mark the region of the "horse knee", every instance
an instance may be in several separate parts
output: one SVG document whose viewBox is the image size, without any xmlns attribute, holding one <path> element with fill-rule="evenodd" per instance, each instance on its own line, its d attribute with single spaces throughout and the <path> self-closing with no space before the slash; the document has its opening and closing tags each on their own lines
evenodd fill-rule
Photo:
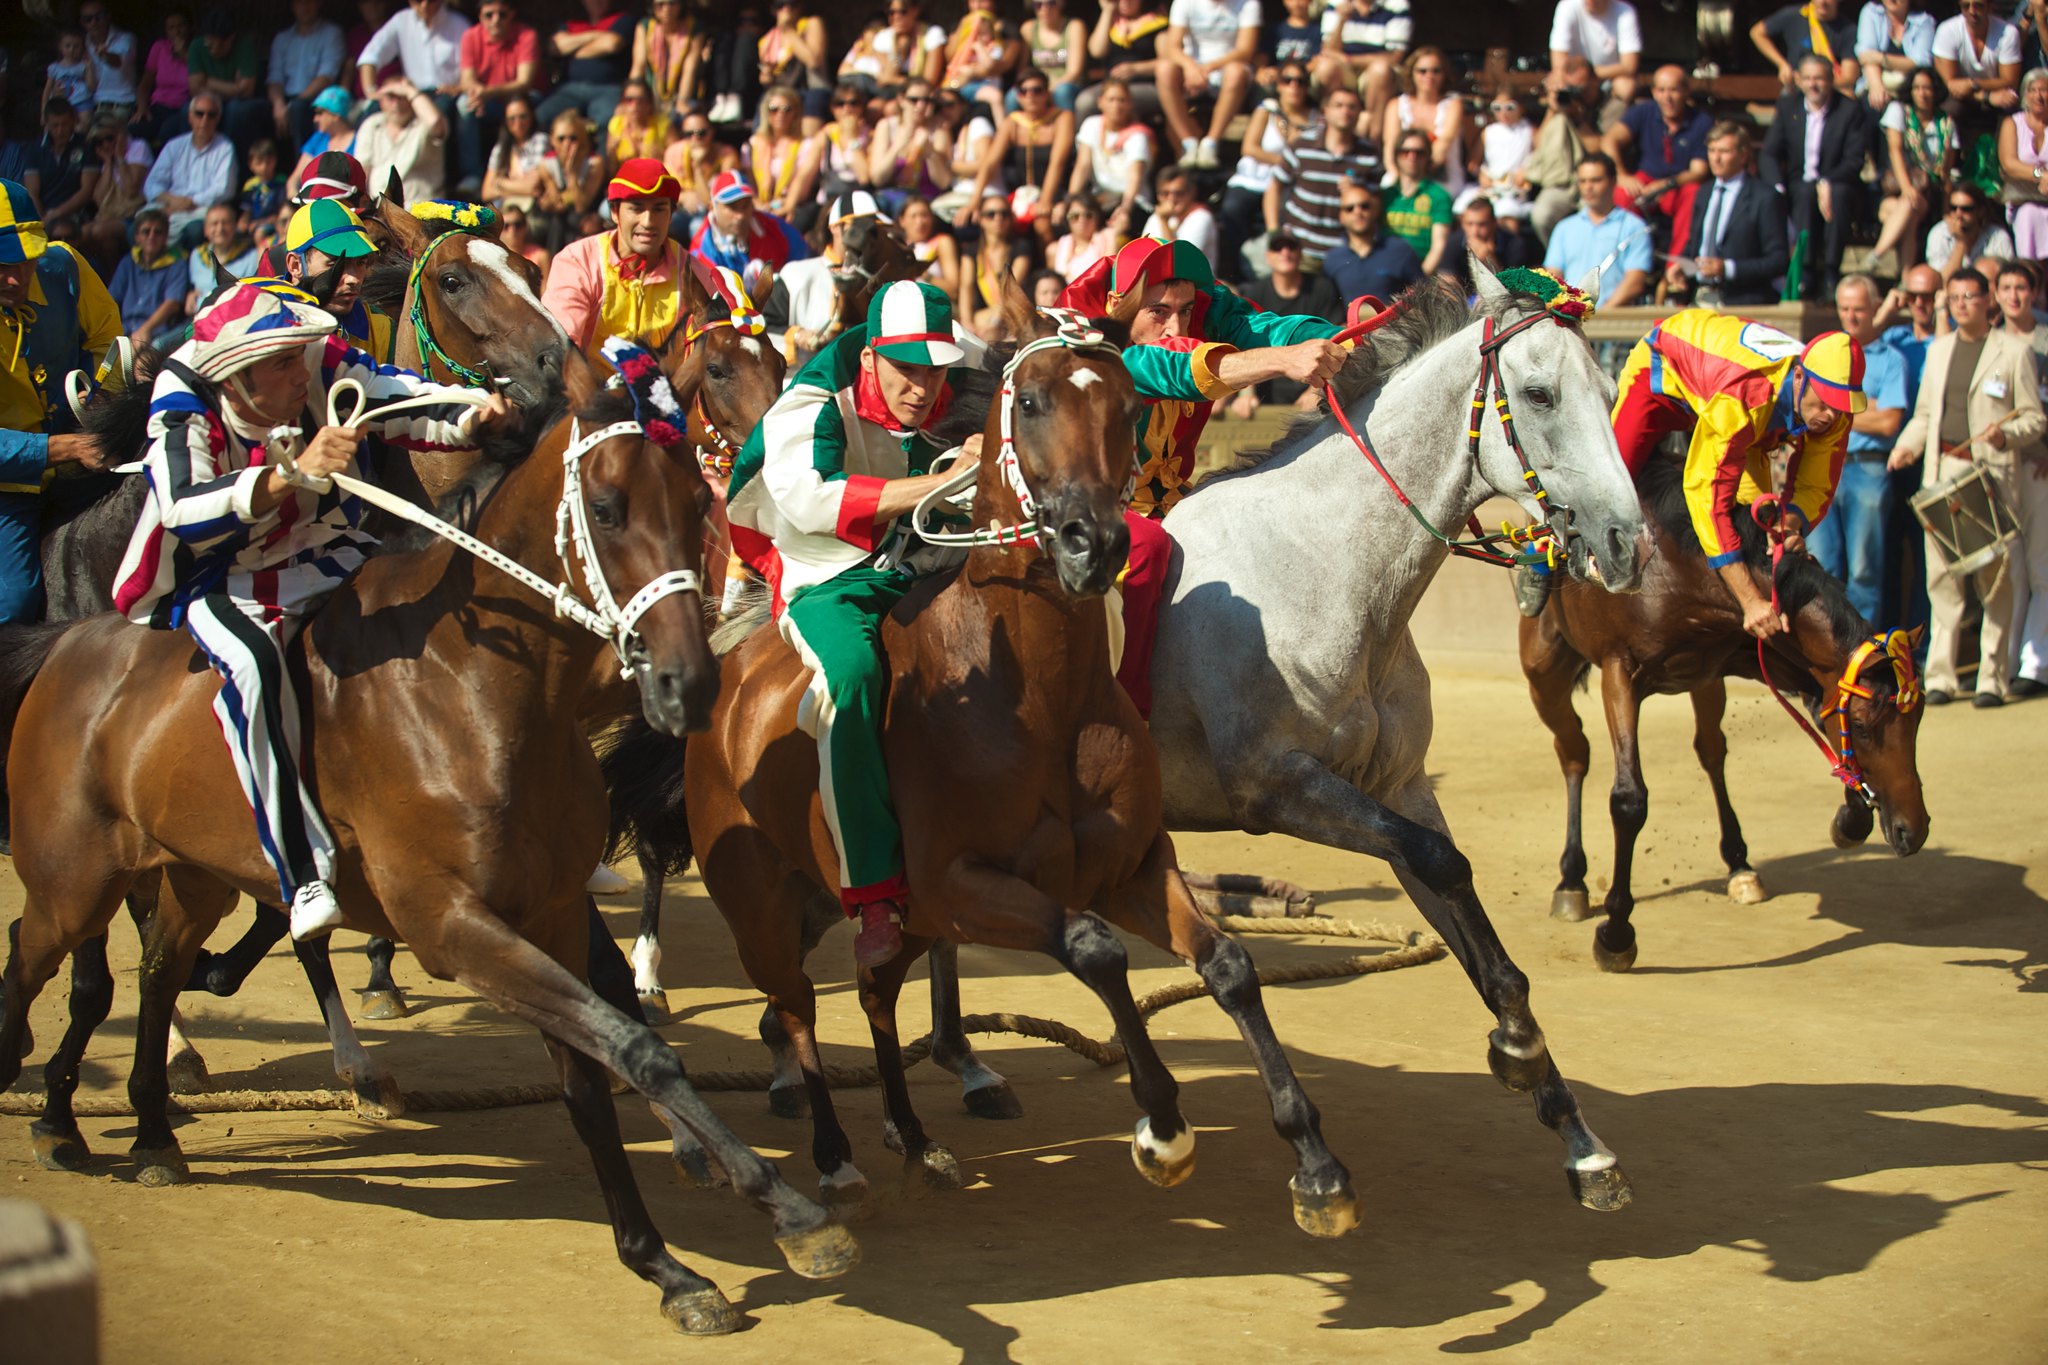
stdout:
<svg viewBox="0 0 2048 1365">
<path fill-rule="evenodd" d="M 1472 866 L 1447 835 L 1417 825 L 1414 833 L 1402 840 L 1402 855 L 1410 870 L 1433 890 L 1443 895 L 1453 888 L 1471 885 L 1473 879 Z"/>
<path fill-rule="evenodd" d="M 1235 939 L 1221 938 L 1208 957 L 1200 966 L 1200 975 L 1218 1004 L 1228 1012 L 1234 1014 L 1254 1004 L 1259 998 L 1259 984 L 1256 970 L 1248 952 Z"/>
<path fill-rule="evenodd" d="M 1610 811 L 1612 820 L 1617 827 L 1629 830 L 1640 830 L 1647 820 L 1647 792 L 1642 786 L 1617 784 L 1610 793 Z"/>
<path fill-rule="evenodd" d="M 1123 945 L 1098 917 L 1091 915 L 1079 915 L 1070 919 L 1062 932 L 1060 942 L 1061 955 L 1066 966 L 1082 979 L 1092 981 L 1103 976 L 1127 972 L 1128 965 L 1127 952 Z"/>
</svg>

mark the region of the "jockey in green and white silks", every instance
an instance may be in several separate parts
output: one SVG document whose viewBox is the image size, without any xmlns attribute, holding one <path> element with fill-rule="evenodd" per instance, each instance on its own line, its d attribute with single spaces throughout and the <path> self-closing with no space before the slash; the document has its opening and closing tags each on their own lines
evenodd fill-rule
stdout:
<svg viewBox="0 0 2048 1365">
<path fill-rule="evenodd" d="M 864 967 L 886 962 L 900 947 L 901 904 L 906 894 L 900 832 L 891 801 L 879 736 L 887 674 L 880 641 L 881 620 L 909 588 L 918 570 L 947 562 L 928 550 L 911 555 L 908 529 L 899 527 L 920 499 L 950 477 L 927 472 L 947 447 L 927 432 L 951 401 L 947 370 L 967 358 L 962 343 L 979 344 L 957 333 L 944 292 L 929 284 L 898 282 L 876 294 L 865 327 L 849 330 L 804 366 L 761 421 L 736 460 L 727 502 L 735 551 L 772 586 L 779 630 L 814 673 L 798 722 L 818 742 L 823 813 L 839 857 L 842 908 L 862 922 L 855 955 Z"/>
</svg>

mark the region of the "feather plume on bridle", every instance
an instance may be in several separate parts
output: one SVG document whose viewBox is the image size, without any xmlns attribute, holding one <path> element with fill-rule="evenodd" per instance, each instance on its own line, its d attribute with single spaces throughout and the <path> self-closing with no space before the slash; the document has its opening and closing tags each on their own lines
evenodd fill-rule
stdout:
<svg viewBox="0 0 2048 1365">
<path fill-rule="evenodd" d="M 650 441 L 667 449 L 673 449 L 686 443 L 687 419 L 658 357 L 645 348 L 622 337 L 611 337 L 602 344 L 601 352 L 605 360 L 612 364 L 633 402 L 636 417 Z"/>
</svg>

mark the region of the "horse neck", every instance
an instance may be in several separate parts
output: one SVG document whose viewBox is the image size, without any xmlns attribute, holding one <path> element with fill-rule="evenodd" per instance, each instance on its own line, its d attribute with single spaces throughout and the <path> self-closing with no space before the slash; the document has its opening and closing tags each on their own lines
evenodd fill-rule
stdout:
<svg viewBox="0 0 2048 1365">
<path fill-rule="evenodd" d="M 1817 598 L 1791 617 L 1790 645 L 1797 656 L 1798 671 L 1809 682 L 1813 691 L 1824 697 L 1832 695 L 1847 668 L 1850 652 L 1838 642 L 1826 607 Z"/>
</svg>

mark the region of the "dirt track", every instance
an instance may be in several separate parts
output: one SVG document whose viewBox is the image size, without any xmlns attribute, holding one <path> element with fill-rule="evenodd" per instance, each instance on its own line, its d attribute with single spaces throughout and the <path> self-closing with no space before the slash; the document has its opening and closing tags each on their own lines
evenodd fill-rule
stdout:
<svg viewBox="0 0 2048 1365">
<path fill-rule="evenodd" d="M 860 1267 L 839 1282 L 807 1284 L 784 1270 L 762 1219 L 728 1195 L 677 1190 L 651 1117 L 621 1102 L 640 1180 L 670 1241 L 753 1316 L 752 1330 L 726 1341 L 682 1340 L 658 1319 L 655 1293 L 616 1265 L 588 1165 L 558 1105 L 377 1124 L 337 1114 L 208 1115 L 180 1128 L 196 1183 L 154 1191 L 127 1182 L 128 1120 L 85 1120 L 102 1175 L 47 1174 L 29 1160 L 26 1118 L 0 1118 L 0 1189 L 84 1220 L 102 1258 L 106 1358 L 114 1362 L 740 1360 L 1056 1360 L 1166 1354 L 1178 1359 L 1423 1357 L 1524 1347 L 1517 1358 L 2041 1361 L 2048 1352 L 2048 1060 L 2048 857 L 2038 779 L 2048 764 L 2048 705 L 1935 712 L 1922 730 L 1921 765 L 1934 822 L 1927 850 L 1911 861 L 1827 847 L 1832 779 L 1761 692 L 1744 688 L 1730 706 L 1731 781 L 1771 902 L 1737 907 L 1722 897 L 1710 801 L 1690 757 L 1688 707 L 1653 702 L 1644 724 L 1652 813 L 1639 862 L 1641 964 L 1631 977 L 1603 977 L 1589 963 L 1590 928 L 1545 918 L 1562 823 L 1553 759 L 1517 679 L 1496 667 L 1439 676 L 1433 773 L 1504 939 L 1535 984 L 1537 1014 L 1592 1123 L 1634 1177 L 1635 1206 L 1609 1217 L 1580 1210 L 1565 1191 L 1558 1144 L 1484 1070 L 1486 1016 L 1454 964 L 1268 993 L 1273 1016 L 1369 1206 L 1365 1229 L 1340 1243 L 1316 1243 L 1292 1227 L 1284 1183 L 1290 1167 L 1236 1036 L 1205 1001 L 1160 1015 L 1155 1033 L 1202 1136 L 1196 1177 L 1173 1192 L 1145 1186 L 1127 1159 L 1132 1108 L 1123 1078 L 1046 1045 L 989 1040 L 984 1056 L 1016 1082 L 1028 1115 L 1005 1125 L 966 1118 L 949 1077 L 920 1066 L 912 1085 L 929 1127 L 958 1152 L 971 1188 L 944 1195 L 904 1189 L 880 1140 L 877 1092 L 842 1093 L 843 1112 L 878 1196 Z M 535 1037 L 399 958 L 419 1012 L 362 1034 L 410 1088 L 544 1081 L 551 1073 Z M 280 951 L 236 1001 L 186 1000 L 220 1084 L 312 1089 L 331 1077 L 304 981 Z M 684 880 L 665 933 L 676 1042 L 694 1069 L 759 1066 L 752 1002 L 716 914 Z M 1330 914 L 1422 924 L 1382 865 L 1277 838 L 1184 837 L 1186 865 L 1284 875 L 1316 889 Z M 1103 1010 L 1048 963 L 967 950 L 967 1009 L 1029 1011 L 1107 1034 Z M 133 933 L 116 930 L 121 993 L 88 1061 L 87 1093 L 120 1090 L 133 1023 Z M 828 1061 L 867 1060 L 838 938 L 819 955 Z M 808 1151 L 808 1125 L 772 1119 L 759 1095 L 713 1097 L 740 1133 L 776 1156 Z M 1357 950 L 1340 941 L 1261 937 L 1250 944 L 1263 964 L 1317 960 Z M 1179 978 L 1179 969 L 1142 946 L 1133 952 L 1140 992 Z M 34 1017 L 45 1051 L 61 1030 L 62 990 L 47 992 Z M 1596 878 L 1607 866 L 1604 800 L 1587 810 Z M 360 940 L 345 935 L 343 983 L 361 982 Z M 21 904 L 11 869 L 0 883 L 0 922 Z M 629 897 L 615 900 L 614 931 L 630 935 Z M 808 1186 L 802 1154 L 783 1169 Z"/>
</svg>

